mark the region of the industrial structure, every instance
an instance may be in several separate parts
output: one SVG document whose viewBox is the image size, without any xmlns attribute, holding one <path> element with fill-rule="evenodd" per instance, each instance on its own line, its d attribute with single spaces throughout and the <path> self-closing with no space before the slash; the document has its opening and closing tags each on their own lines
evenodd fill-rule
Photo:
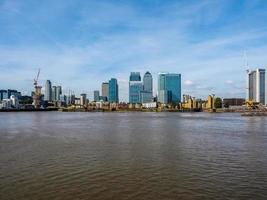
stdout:
<svg viewBox="0 0 267 200">
<path fill-rule="evenodd" d="M 38 85 L 38 81 L 40 73 L 40 69 L 39 68 L 36 78 L 34 80 L 34 89 L 35 89 L 33 97 L 33 104 L 36 109 L 40 109 L 41 107 L 41 101 L 42 95 L 41 91 L 42 87 Z"/>
</svg>

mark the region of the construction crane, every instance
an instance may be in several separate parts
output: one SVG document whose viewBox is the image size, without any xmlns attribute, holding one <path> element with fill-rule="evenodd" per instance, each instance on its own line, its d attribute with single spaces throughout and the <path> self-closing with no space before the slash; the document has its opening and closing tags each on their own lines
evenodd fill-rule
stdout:
<svg viewBox="0 0 267 200">
<path fill-rule="evenodd" d="M 34 80 L 34 89 L 35 89 L 33 97 L 33 104 L 36 109 L 40 109 L 41 105 L 41 96 L 42 98 L 41 89 L 42 87 L 38 85 L 38 81 L 40 73 L 40 69 L 38 69 L 38 72 L 36 78 Z"/>
</svg>

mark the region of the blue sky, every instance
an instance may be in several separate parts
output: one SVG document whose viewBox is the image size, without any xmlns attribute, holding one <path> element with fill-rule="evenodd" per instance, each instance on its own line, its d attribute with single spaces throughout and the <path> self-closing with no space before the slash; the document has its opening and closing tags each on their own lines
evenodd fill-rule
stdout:
<svg viewBox="0 0 267 200">
<path fill-rule="evenodd" d="M 224 97 L 245 97 L 245 88 L 246 76 L 244 64 L 244 51 L 247 52 L 248 63 L 251 68 L 261 67 L 266 69 L 267 63 L 267 0 L 261 0 L 186 0 L 182 1 L 176 0 L 87 0 L 47 0 L 43 1 L 29 0 L 0 0 L 0 88 L 12 88 L 20 90 L 25 94 L 29 94 L 33 87 L 32 83 L 38 68 L 41 68 L 40 82 L 43 86 L 46 79 L 50 79 L 54 85 L 62 85 L 65 94 L 70 90 L 75 90 L 77 95 L 85 91 L 92 100 L 93 90 L 100 89 L 101 83 L 112 77 L 118 78 L 120 90 L 120 100 L 128 101 L 128 79 L 130 71 L 139 71 L 143 74 L 148 70 L 153 74 L 155 95 L 157 87 L 157 73 L 162 72 L 182 73 L 182 93 L 190 94 L 197 97 L 205 97 L 211 93 Z"/>
</svg>

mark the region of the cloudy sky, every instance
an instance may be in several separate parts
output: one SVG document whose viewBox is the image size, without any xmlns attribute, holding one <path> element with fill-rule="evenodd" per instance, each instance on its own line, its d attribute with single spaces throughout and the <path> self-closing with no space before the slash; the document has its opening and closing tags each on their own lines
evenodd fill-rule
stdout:
<svg viewBox="0 0 267 200">
<path fill-rule="evenodd" d="M 0 0 L 0 89 L 12 88 L 20 90 L 25 94 L 29 94 L 33 87 L 33 78 L 41 67 L 40 84 L 44 85 L 46 79 L 50 79 L 54 85 L 62 85 L 65 94 L 70 90 L 75 90 L 77 95 L 85 91 L 91 100 L 93 91 L 100 88 L 102 82 L 114 77 L 119 80 L 120 100 L 128 101 L 128 79 L 130 71 L 139 71 L 143 74 L 148 70 L 153 74 L 155 95 L 157 87 L 157 73 L 162 72 L 182 73 L 182 93 L 190 94 L 197 97 L 205 97 L 211 93 L 224 97 L 245 97 L 246 68 L 244 52 L 246 52 L 249 68 L 266 68 L 267 64 L 267 0 L 261 0 L 146 0 L 38 0 Z"/>
</svg>

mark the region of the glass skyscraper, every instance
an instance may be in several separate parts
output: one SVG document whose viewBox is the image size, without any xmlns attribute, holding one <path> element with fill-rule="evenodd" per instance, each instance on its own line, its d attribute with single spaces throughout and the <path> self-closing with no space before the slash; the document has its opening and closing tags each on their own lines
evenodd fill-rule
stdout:
<svg viewBox="0 0 267 200">
<path fill-rule="evenodd" d="M 46 82 L 45 89 L 45 93 L 44 100 L 47 101 L 52 101 L 52 85 L 50 80 L 47 80 Z"/>
<path fill-rule="evenodd" d="M 108 101 L 111 103 L 118 103 L 119 101 L 119 95 L 118 86 L 117 79 L 113 78 L 112 77 L 109 81 L 109 97 Z"/>
<path fill-rule="evenodd" d="M 160 73 L 158 79 L 158 102 L 166 104 L 171 103 L 177 103 L 181 101 L 181 74 L 167 73 Z"/>
<path fill-rule="evenodd" d="M 140 97 L 141 95 L 141 102 L 144 103 L 148 103 L 153 101 L 153 80 L 152 76 L 150 72 L 146 72 L 144 75 L 143 80 L 143 92 L 142 90 Z"/>
<path fill-rule="evenodd" d="M 140 94 L 143 89 L 143 82 L 142 84 L 141 79 L 140 72 L 131 72 L 129 79 L 129 103 L 141 103 L 141 101 Z"/>
</svg>

